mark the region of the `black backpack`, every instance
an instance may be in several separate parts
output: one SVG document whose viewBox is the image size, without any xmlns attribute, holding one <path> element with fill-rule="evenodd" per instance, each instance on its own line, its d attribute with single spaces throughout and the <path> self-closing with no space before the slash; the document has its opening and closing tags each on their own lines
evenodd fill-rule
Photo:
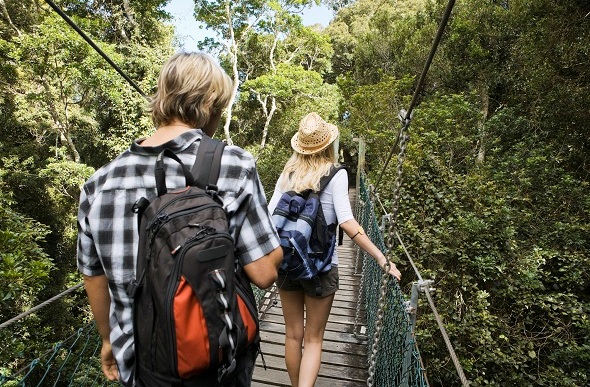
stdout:
<svg viewBox="0 0 590 387">
<path fill-rule="evenodd" d="M 188 169 L 172 151 L 166 149 L 157 156 L 155 176 L 158 196 L 151 201 L 143 197 L 135 203 L 134 210 L 138 213 L 139 229 L 139 246 L 136 269 L 136 278 L 128 291 L 134 300 L 133 317 L 135 352 L 135 379 L 147 386 L 164 386 L 197 384 L 202 385 L 226 384 L 232 381 L 235 376 L 236 358 L 251 345 L 259 346 L 259 322 L 254 294 L 241 266 L 234 257 L 234 242 L 228 231 L 228 220 L 216 191 L 224 143 L 203 135 L 192 172 Z M 182 165 L 187 187 L 173 192 L 168 192 L 165 184 L 164 157 L 172 158 Z"/>
<path fill-rule="evenodd" d="M 318 277 L 320 273 L 327 272 L 331 269 L 331 259 L 335 246 L 337 223 L 327 224 L 322 208 L 319 195 L 338 171 L 344 167 L 332 167 L 329 174 L 321 178 L 319 191 L 307 190 L 300 193 L 289 191 L 282 194 L 272 214 L 272 218 L 280 238 L 281 246 L 283 250 L 283 260 L 278 272 L 292 279 L 297 280 L 314 280 L 316 295 L 321 295 L 321 285 Z"/>
</svg>

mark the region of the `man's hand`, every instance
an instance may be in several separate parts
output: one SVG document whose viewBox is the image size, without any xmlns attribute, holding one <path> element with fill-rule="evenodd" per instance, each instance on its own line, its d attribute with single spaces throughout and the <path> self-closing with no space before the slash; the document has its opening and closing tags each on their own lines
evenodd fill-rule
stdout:
<svg viewBox="0 0 590 387">
<path fill-rule="evenodd" d="M 269 287 L 277 280 L 278 270 L 283 258 L 283 249 L 279 246 L 268 254 L 244 266 L 244 271 L 251 283 L 262 289 L 265 289 Z"/>
<path fill-rule="evenodd" d="M 101 358 L 102 370 L 106 377 L 110 381 L 118 381 L 119 379 L 118 370 L 115 359 L 112 352 L 111 343 L 108 341 L 103 341 L 101 351 Z"/>
</svg>

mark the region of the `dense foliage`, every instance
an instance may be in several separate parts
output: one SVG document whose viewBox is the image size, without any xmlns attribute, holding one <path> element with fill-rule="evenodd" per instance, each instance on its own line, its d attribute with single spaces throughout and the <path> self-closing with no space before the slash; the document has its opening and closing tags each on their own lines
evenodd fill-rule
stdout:
<svg viewBox="0 0 590 387">
<path fill-rule="evenodd" d="M 590 265 L 588 232 L 590 224 L 588 128 L 590 95 L 590 6 L 583 2 L 524 1 L 500 2 L 471 0 L 458 3 L 432 67 L 410 130 L 411 137 L 406 156 L 399 228 L 424 277 L 434 280 L 436 303 L 467 376 L 473 385 L 586 385 L 590 379 L 587 364 L 590 357 Z M 413 83 L 404 79 L 418 73 L 446 1 L 432 1 L 417 9 L 405 9 L 400 3 L 411 5 L 419 2 L 397 2 L 397 6 L 379 6 L 369 1 L 359 1 L 339 12 L 328 30 L 332 31 L 345 94 L 343 110 L 351 113 L 347 124 L 367 138 L 369 171 L 376 179 L 398 130 L 394 115 L 407 104 Z M 426 303 L 419 312 L 418 341 L 431 385 L 456 385 L 458 377 Z M 386 198 L 395 174 L 393 166 L 385 174 L 379 189 Z M 403 284 L 415 279 L 408 265 Z M 399 264 L 407 265 L 400 249 Z"/>
<path fill-rule="evenodd" d="M 406 155 L 399 218 L 399 230 L 423 277 L 434 280 L 436 304 L 471 385 L 537 385 L 574 386 L 590 384 L 590 243 L 590 19 L 590 5 L 584 0 L 466 0 L 457 2 L 414 113 Z M 329 27 L 304 26 L 299 13 L 315 1 L 301 0 L 195 1 L 195 15 L 215 35 L 202 43 L 238 82 L 233 106 L 219 135 L 255 154 L 264 186 L 269 194 L 290 152 L 289 141 L 303 115 L 313 109 L 340 126 L 341 161 L 355 163 L 357 137 L 364 137 L 367 144 L 367 170 L 385 205 L 391 207 L 395 160 L 383 171 L 400 126 L 397 116 L 409 103 L 446 3 L 442 0 L 324 1 L 336 12 Z M 0 150 L 0 315 L 4 321 L 80 281 L 75 265 L 76 212 L 79 186 L 96 169 L 127 147 L 131 140 L 154 130 L 143 111 L 144 99 L 43 2 L 28 0 L 0 0 Z M 147 94 L 153 93 L 158 67 L 175 50 L 173 30 L 163 9 L 167 0 L 105 1 L 62 0 L 57 3 Z M 0 354 L 1 371 L 16 370 L 89 319 L 83 296 L 79 294 L 0 333 L 5 346 Z M 458 378 L 428 306 L 421 302 L 416 334 L 431 385 L 458 385 Z M 404 270 L 402 285 L 408 292 L 415 275 L 400 250 L 395 259 Z"/>
</svg>

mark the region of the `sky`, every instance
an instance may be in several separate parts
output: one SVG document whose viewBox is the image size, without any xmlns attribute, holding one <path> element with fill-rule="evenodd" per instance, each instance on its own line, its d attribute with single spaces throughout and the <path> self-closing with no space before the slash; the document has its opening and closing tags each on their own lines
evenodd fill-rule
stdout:
<svg viewBox="0 0 590 387">
<path fill-rule="evenodd" d="M 196 22 L 193 16 L 194 0 L 171 0 L 164 9 L 171 14 L 173 18 L 173 24 L 175 25 L 177 37 L 182 43 L 185 51 L 198 51 L 197 42 L 207 36 L 207 32 L 204 28 L 199 28 L 199 23 Z M 323 5 L 319 6 L 314 5 L 312 8 L 305 10 L 302 16 L 304 25 L 307 26 L 315 24 L 320 24 L 325 27 L 328 25 L 332 18 L 332 11 Z"/>
</svg>

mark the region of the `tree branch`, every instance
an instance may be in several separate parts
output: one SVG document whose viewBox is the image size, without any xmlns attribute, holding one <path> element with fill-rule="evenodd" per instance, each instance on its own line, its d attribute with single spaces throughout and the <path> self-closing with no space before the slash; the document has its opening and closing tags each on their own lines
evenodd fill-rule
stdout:
<svg viewBox="0 0 590 387">
<path fill-rule="evenodd" d="M 5 4 L 5 0 L 0 0 L 0 12 L 2 16 L 7 22 L 9 26 L 15 30 L 18 36 L 22 36 L 20 31 L 13 23 L 11 19 Z"/>
</svg>

